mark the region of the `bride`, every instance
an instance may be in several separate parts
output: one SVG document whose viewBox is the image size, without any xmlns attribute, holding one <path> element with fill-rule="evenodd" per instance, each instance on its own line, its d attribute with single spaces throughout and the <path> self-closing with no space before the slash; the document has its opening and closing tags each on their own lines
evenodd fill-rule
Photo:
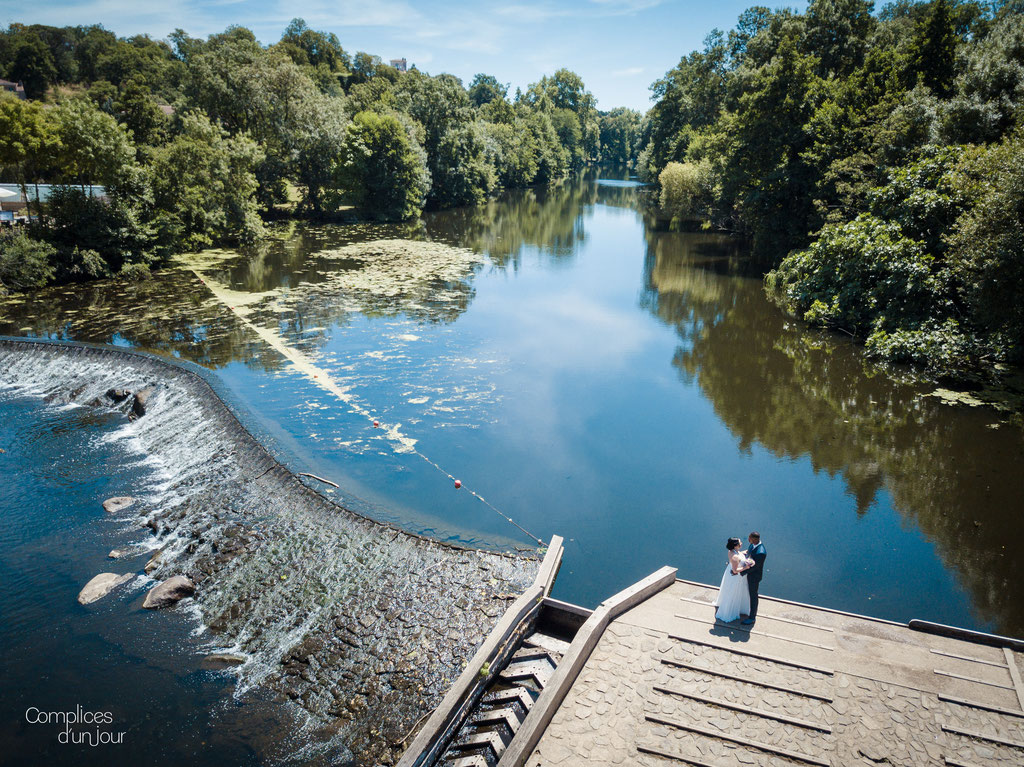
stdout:
<svg viewBox="0 0 1024 767">
<path fill-rule="evenodd" d="M 750 600 L 747 582 L 740 574 L 754 565 L 754 561 L 748 558 L 740 548 L 740 538 L 729 538 L 727 542 L 728 558 L 728 563 L 725 570 L 717 599 L 714 603 L 717 608 L 716 619 L 725 622 L 730 622 L 739 618 L 741 614 L 749 614 Z"/>
</svg>

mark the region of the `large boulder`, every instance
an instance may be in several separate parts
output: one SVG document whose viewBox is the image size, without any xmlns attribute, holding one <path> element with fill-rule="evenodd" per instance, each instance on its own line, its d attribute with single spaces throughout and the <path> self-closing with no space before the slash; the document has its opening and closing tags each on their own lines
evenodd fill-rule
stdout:
<svg viewBox="0 0 1024 767">
<path fill-rule="evenodd" d="M 133 579 L 134 574 L 130 573 L 120 575 L 113 573 L 102 573 L 97 575 L 87 583 L 78 596 L 78 602 L 84 605 L 89 604 L 107 595 L 111 590 L 124 583 Z"/>
<path fill-rule="evenodd" d="M 156 586 L 148 592 L 143 603 L 143 609 L 159 609 L 172 606 L 182 599 L 191 596 L 195 593 L 195 586 L 189 578 L 180 575 L 172 577 Z"/>
<path fill-rule="evenodd" d="M 149 385 L 135 393 L 132 405 L 132 410 L 135 417 L 140 417 L 145 415 L 150 399 L 157 389 L 156 385 Z"/>
<path fill-rule="evenodd" d="M 136 498 L 129 496 L 119 496 L 107 499 L 102 504 L 105 511 L 109 513 L 116 513 L 128 508 L 135 503 Z"/>
</svg>

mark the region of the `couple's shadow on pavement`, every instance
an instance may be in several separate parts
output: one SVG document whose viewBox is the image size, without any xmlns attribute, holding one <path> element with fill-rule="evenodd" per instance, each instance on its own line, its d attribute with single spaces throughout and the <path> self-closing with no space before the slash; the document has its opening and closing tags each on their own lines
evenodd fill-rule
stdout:
<svg viewBox="0 0 1024 767">
<path fill-rule="evenodd" d="M 715 623 L 709 630 L 709 634 L 713 636 L 727 638 L 730 642 L 741 643 L 750 641 L 750 636 L 753 625 L 747 626 L 741 625 L 738 620 L 731 623 L 725 623 L 716 619 Z"/>
</svg>

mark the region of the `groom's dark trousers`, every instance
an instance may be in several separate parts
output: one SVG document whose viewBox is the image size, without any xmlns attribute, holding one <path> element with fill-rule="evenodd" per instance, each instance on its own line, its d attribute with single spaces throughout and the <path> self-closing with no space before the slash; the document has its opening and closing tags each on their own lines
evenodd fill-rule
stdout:
<svg viewBox="0 0 1024 767">
<path fill-rule="evenodd" d="M 763 543 L 750 546 L 745 552 L 748 557 L 754 560 L 755 565 L 741 574 L 746 577 L 748 590 L 750 598 L 750 606 L 749 619 L 756 619 L 758 607 L 758 593 L 759 585 L 763 575 L 763 569 L 766 558 L 766 550 Z"/>
</svg>

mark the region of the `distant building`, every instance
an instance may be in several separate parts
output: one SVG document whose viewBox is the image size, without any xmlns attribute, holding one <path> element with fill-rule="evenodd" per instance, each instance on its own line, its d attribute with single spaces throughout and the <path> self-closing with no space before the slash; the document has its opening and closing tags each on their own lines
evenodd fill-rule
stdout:
<svg viewBox="0 0 1024 767">
<path fill-rule="evenodd" d="M 57 185 L 45 184 L 27 184 L 28 201 L 22 193 L 21 186 L 15 183 L 0 182 L 0 199 L 7 210 L 24 208 L 30 200 L 33 203 L 40 202 L 44 203 L 48 201 L 51 190 Z M 89 185 L 69 184 L 68 186 L 81 190 L 90 196 L 102 199 L 107 199 L 105 187 L 96 185 Z"/>
<path fill-rule="evenodd" d="M 404 58 L 398 59 L 391 59 L 389 63 L 394 68 L 401 72 L 407 72 L 407 59 L 403 57 Z"/>
<path fill-rule="evenodd" d="M 11 81 L 0 79 L 0 89 L 12 93 L 16 94 L 17 97 L 21 99 L 26 99 L 25 89 L 21 82 L 16 83 Z"/>
</svg>

